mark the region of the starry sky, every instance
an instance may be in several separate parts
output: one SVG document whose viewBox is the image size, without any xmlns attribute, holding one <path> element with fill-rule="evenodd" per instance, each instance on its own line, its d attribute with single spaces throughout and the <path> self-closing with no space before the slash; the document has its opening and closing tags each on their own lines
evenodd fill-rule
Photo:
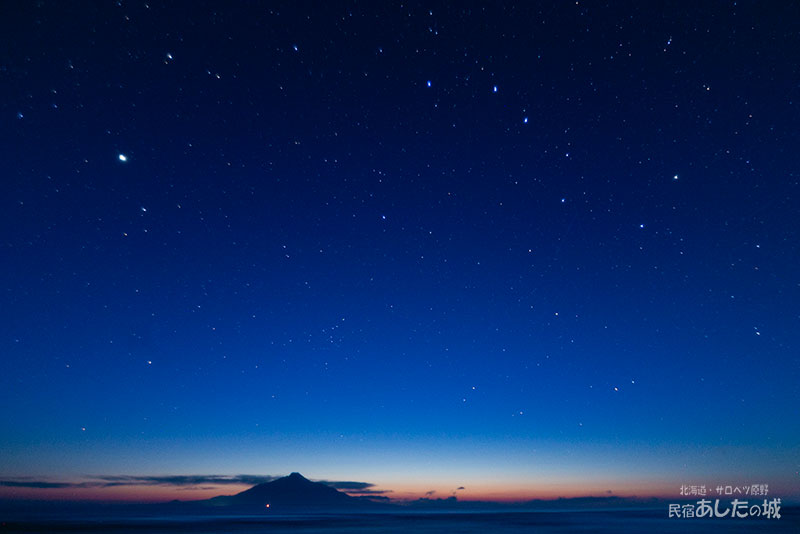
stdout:
<svg viewBox="0 0 800 534">
<path fill-rule="evenodd" d="M 581 495 L 677 495 L 681 484 L 769 484 L 773 497 L 800 497 L 800 226 L 800 6 L 787 2 L 466 2 L 108 2 L 2 2 L 0 18 L 0 497 L 147 500 L 206 497 L 245 489 L 254 479 L 299 471 L 311 479 L 353 481 L 391 498 L 513 499 Z"/>
</svg>

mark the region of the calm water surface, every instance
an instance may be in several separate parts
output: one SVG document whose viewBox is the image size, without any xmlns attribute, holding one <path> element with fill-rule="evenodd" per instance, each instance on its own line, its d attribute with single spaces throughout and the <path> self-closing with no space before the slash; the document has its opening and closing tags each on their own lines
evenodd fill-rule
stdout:
<svg viewBox="0 0 800 534">
<path fill-rule="evenodd" d="M 371 533 L 388 534 L 415 533 L 517 533 L 521 532 L 542 533 L 659 533 L 695 532 L 699 533 L 744 532 L 800 533 L 800 512 L 796 509 L 784 509 L 781 519 L 764 520 L 760 519 L 667 519 L 665 510 L 652 510 L 496 512 L 492 513 L 406 513 L 272 516 L 236 516 L 228 517 L 212 516 L 150 517 L 126 518 L 109 516 L 92 518 L 64 517 L 44 519 L 29 518 L 0 521 L 0 532 L 82 533 L 107 534 L 171 533 L 192 532 L 208 534 L 238 533 L 243 534 L 269 533 L 274 534 L 294 533 L 309 534 Z"/>
</svg>

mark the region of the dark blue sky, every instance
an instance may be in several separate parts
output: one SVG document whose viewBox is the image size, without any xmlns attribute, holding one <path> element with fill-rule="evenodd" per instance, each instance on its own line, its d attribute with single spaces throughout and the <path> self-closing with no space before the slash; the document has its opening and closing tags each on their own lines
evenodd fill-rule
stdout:
<svg viewBox="0 0 800 534">
<path fill-rule="evenodd" d="M 466 486 L 472 497 L 566 493 L 676 494 L 680 484 L 766 483 L 797 497 L 799 458 L 798 167 L 800 77 L 800 10 L 789 3 L 493 3 L 450 6 L 445 3 L 242 3 L 52 2 L 5 2 L 0 9 L 0 203 L 0 476 L 73 480 L 87 475 L 303 473 L 314 478 L 364 480 L 402 496 Z"/>
</svg>

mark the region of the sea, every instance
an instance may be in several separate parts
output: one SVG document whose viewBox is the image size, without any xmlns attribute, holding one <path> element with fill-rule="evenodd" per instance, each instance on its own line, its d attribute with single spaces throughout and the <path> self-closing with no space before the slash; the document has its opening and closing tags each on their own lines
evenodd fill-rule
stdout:
<svg viewBox="0 0 800 534">
<path fill-rule="evenodd" d="M 130 517 L 103 515 L 92 517 L 31 517 L 0 519 L 0 532 L 16 532 L 52 534 L 71 533 L 114 534 L 170 534 L 187 533 L 218 534 L 330 534 L 353 533 L 399 534 L 418 533 L 488 534 L 523 533 L 648 533 L 800 533 L 800 508 L 783 508 L 779 519 L 749 518 L 668 518 L 667 509 L 651 509 L 526 511 L 504 512 L 404 512 L 349 514 L 311 514 L 244 516 L 152 516 Z"/>
</svg>

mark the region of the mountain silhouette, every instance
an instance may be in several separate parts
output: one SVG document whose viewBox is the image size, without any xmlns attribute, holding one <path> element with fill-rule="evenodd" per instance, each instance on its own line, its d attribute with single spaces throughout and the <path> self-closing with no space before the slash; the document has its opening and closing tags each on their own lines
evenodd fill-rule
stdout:
<svg viewBox="0 0 800 534">
<path fill-rule="evenodd" d="M 320 508 L 334 508 L 353 507 L 368 504 L 364 499 L 352 497 L 325 484 L 308 480 L 299 473 L 295 472 L 287 476 L 273 481 L 260 484 L 235 495 L 215 497 L 204 502 L 210 505 L 249 508 L 262 508 L 272 507 L 285 508 L 289 507 Z"/>
</svg>

